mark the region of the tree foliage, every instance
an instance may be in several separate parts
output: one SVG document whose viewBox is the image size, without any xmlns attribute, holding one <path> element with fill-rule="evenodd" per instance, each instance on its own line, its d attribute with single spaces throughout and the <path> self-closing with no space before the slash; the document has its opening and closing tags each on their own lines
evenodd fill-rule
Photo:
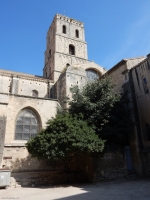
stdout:
<svg viewBox="0 0 150 200">
<path fill-rule="evenodd" d="M 114 106 L 110 112 L 109 120 L 108 122 L 103 128 L 101 132 L 102 138 L 106 140 L 107 142 L 107 144 L 115 144 L 124 145 L 128 145 L 128 134 L 132 132 L 133 127 L 133 123 L 130 117 L 129 101 L 128 97 L 128 93 L 125 93 L 121 96 L 120 100 L 115 103 Z"/>
<path fill-rule="evenodd" d="M 129 112 L 127 108 L 127 99 L 122 96 L 121 100 L 119 95 L 114 93 L 113 90 L 114 85 L 112 83 L 109 79 L 103 79 L 88 83 L 81 91 L 77 86 L 71 88 L 72 94 L 72 100 L 69 101 L 69 113 L 63 111 L 58 113 L 55 118 L 48 121 L 46 128 L 41 131 L 36 137 L 30 139 L 27 143 L 27 148 L 29 152 L 33 157 L 49 159 L 55 159 L 53 160 L 62 159 L 68 162 L 73 156 L 77 156 L 83 154 L 93 155 L 94 154 L 98 154 L 102 152 L 104 148 L 104 144 L 106 139 L 108 144 L 112 143 L 118 144 L 122 144 L 126 143 L 127 135 L 131 128 L 131 122 L 129 116 Z"/>
<path fill-rule="evenodd" d="M 72 88 L 71 87 L 72 96 L 72 100 L 68 102 L 70 106 L 68 111 L 72 114 L 77 114 L 81 113 L 83 117 L 83 120 L 86 120 L 88 124 L 89 125 L 95 130 L 97 134 L 101 137 L 100 133 L 101 133 L 103 126 L 108 122 L 110 113 L 114 105 L 119 99 L 119 95 L 114 93 L 113 90 L 114 85 L 112 83 L 109 79 L 104 79 L 100 80 L 95 80 L 97 81 L 87 83 L 83 89 L 81 90 L 76 86 Z"/>
<path fill-rule="evenodd" d="M 98 138 L 94 131 L 91 127 L 89 127 L 85 121 L 79 120 L 76 116 L 72 117 L 69 113 L 65 113 L 59 114 L 57 114 L 55 118 L 51 120 L 48 121 L 47 126 L 44 130 L 43 130 L 35 137 L 30 139 L 27 143 L 27 148 L 29 152 L 33 157 L 51 159 L 61 159 L 66 160 L 75 155 L 80 155 L 80 153 L 91 154 L 96 154 L 101 153 L 104 147 L 104 141 Z"/>
<path fill-rule="evenodd" d="M 78 114 L 78 116 L 82 116 L 82 119 L 86 120 L 88 124 L 95 130 L 99 137 L 106 141 L 106 144 L 128 145 L 128 133 L 132 131 L 133 125 L 132 121 L 130 117 L 129 103 L 128 94 L 126 93 L 122 95 L 115 94 L 113 90 L 114 86 L 110 80 L 106 78 L 89 83 L 81 90 L 76 86 L 72 88 L 71 87 L 72 97 L 73 98 L 69 103 L 70 106 L 69 111 L 72 114 Z"/>
</svg>

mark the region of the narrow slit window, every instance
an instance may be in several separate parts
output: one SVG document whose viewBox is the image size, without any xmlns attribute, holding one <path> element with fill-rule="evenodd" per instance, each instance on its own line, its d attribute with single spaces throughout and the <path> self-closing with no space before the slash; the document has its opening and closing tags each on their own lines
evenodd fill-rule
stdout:
<svg viewBox="0 0 150 200">
<path fill-rule="evenodd" d="M 79 38 L 79 30 L 76 29 L 75 32 L 76 38 Z"/>
<path fill-rule="evenodd" d="M 73 45 L 69 45 L 69 54 L 71 55 L 75 55 L 75 47 Z"/>
<path fill-rule="evenodd" d="M 51 48 L 49 51 L 49 57 L 51 57 Z"/>
<path fill-rule="evenodd" d="M 149 93 L 149 89 L 148 89 L 146 77 L 143 76 L 142 78 L 143 84 L 143 86 L 145 94 L 148 94 Z"/>
<path fill-rule="evenodd" d="M 66 33 L 66 26 L 64 24 L 62 27 L 62 31 L 65 35 Z"/>
</svg>

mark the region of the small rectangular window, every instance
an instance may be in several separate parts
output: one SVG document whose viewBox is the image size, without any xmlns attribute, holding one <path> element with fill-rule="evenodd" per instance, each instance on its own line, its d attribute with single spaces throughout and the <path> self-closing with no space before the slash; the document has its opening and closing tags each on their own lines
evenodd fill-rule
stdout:
<svg viewBox="0 0 150 200">
<path fill-rule="evenodd" d="M 66 33 L 66 26 L 64 24 L 62 27 L 62 31 L 65 35 Z"/>
<path fill-rule="evenodd" d="M 143 84 L 143 86 L 145 94 L 148 94 L 149 93 L 149 89 L 148 89 L 146 77 L 144 77 L 142 78 Z"/>
<path fill-rule="evenodd" d="M 69 54 L 71 55 L 75 55 L 75 47 L 73 45 L 69 45 Z"/>
<path fill-rule="evenodd" d="M 78 39 L 79 37 L 79 30 L 76 29 L 75 34 Z"/>
</svg>

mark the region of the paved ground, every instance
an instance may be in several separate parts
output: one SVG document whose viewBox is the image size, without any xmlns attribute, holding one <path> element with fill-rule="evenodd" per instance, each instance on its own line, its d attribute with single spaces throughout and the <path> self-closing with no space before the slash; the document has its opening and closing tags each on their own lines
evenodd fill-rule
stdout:
<svg viewBox="0 0 150 200">
<path fill-rule="evenodd" d="M 68 185 L 47 187 L 29 188 L 16 188 L 0 189 L 0 200 L 16 199 L 23 200 L 59 200 L 57 199 L 64 200 L 150 200 L 150 180 L 138 180 L 130 181 L 132 180 L 128 181 L 117 181 L 103 182 L 96 184 L 92 184 L 72 185 Z"/>
</svg>

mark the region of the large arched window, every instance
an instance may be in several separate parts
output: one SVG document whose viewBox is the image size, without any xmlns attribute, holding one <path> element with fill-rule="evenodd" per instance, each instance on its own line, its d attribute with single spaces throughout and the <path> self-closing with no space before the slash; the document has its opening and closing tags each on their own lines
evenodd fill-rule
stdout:
<svg viewBox="0 0 150 200">
<path fill-rule="evenodd" d="M 62 31 L 65 35 L 66 33 L 66 26 L 64 24 L 62 27 Z"/>
<path fill-rule="evenodd" d="M 76 29 L 75 31 L 75 35 L 78 39 L 79 37 L 79 30 Z"/>
<path fill-rule="evenodd" d="M 92 69 L 87 69 L 86 72 L 87 77 L 88 81 L 93 81 L 99 79 L 100 77 L 97 71 L 96 71 Z"/>
<path fill-rule="evenodd" d="M 36 116 L 35 112 L 28 108 L 26 108 L 22 110 L 21 111 L 18 116 L 16 122 L 15 136 L 15 140 L 27 140 L 32 137 L 36 136 L 39 131 L 39 121 L 37 115 Z"/>
<path fill-rule="evenodd" d="M 75 49 L 74 45 L 69 45 L 69 54 L 71 55 L 75 55 Z"/>
</svg>

